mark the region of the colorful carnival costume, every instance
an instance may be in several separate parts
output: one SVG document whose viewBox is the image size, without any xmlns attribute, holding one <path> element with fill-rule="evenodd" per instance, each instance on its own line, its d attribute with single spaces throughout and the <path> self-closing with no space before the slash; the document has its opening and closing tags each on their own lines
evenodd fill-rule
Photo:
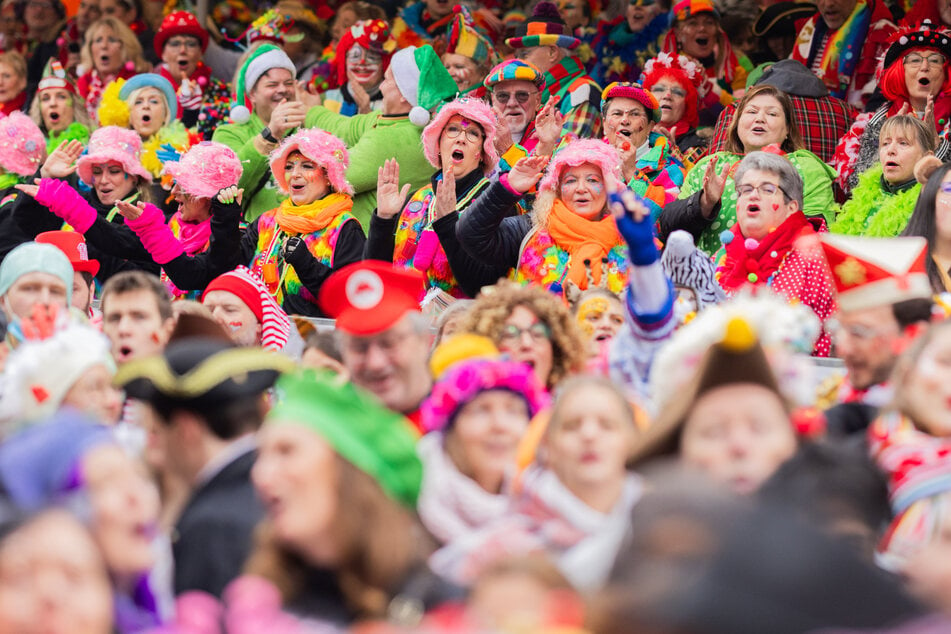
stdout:
<svg viewBox="0 0 951 634">
<path fill-rule="evenodd" d="M 639 33 L 632 32 L 625 16 L 621 16 L 613 20 L 600 23 L 591 45 L 595 63 L 591 72 L 592 77 L 603 86 L 615 82 L 626 82 L 637 81 L 641 75 L 645 63 L 660 52 L 663 39 L 670 27 L 670 12 L 662 12 L 655 16 Z"/>
<path fill-rule="evenodd" d="M 395 45 L 386 22 L 382 20 L 368 20 L 355 23 L 341 38 L 336 50 L 335 60 L 336 88 L 326 91 L 323 96 L 323 106 L 329 110 L 347 116 L 352 116 L 359 113 L 357 104 L 350 95 L 347 67 L 347 55 L 354 46 L 358 46 L 364 51 L 364 55 L 372 54 L 380 57 L 380 74 L 381 80 L 389 64 Z M 377 84 L 370 96 L 370 110 L 379 111 L 382 107 L 382 95 Z"/>
<path fill-rule="evenodd" d="M 892 185 L 884 180 L 881 164 L 877 164 L 861 175 L 850 199 L 844 203 L 835 221 L 829 228 L 832 233 L 871 237 L 896 237 L 902 233 L 913 213 L 922 185 L 913 179 L 898 185 Z"/>
</svg>

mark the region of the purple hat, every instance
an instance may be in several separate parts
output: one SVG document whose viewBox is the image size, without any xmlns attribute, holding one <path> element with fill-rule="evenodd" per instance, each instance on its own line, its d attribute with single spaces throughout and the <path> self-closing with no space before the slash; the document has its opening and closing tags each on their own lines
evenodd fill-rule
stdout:
<svg viewBox="0 0 951 634">
<path fill-rule="evenodd" d="M 605 180 L 613 179 L 615 188 L 621 190 L 624 186 L 624 181 L 620 169 L 621 159 L 616 149 L 602 141 L 594 139 L 580 139 L 569 142 L 565 147 L 554 154 L 544 176 L 541 180 L 538 187 L 539 193 L 546 191 L 557 191 L 562 172 L 569 167 L 574 167 L 589 163 L 599 167 Z"/>
<path fill-rule="evenodd" d="M 549 404 L 549 396 L 532 369 L 527 365 L 515 362 L 480 358 L 454 364 L 435 384 L 431 394 L 421 405 L 422 426 L 427 432 L 445 429 L 452 424 L 456 415 L 462 407 L 484 392 L 492 390 L 507 390 L 525 398 L 529 419 Z"/>
<path fill-rule="evenodd" d="M 23 176 L 28 176 L 34 173 L 46 157 L 46 142 L 41 131 L 33 120 L 22 112 L 16 111 L 9 115 L 0 117 L 0 166 L 7 172 Z"/>
<path fill-rule="evenodd" d="M 82 181 L 88 185 L 92 186 L 92 166 L 115 162 L 121 165 L 126 173 L 143 178 L 146 182 L 151 182 L 153 176 L 141 164 L 142 141 L 138 133 L 133 130 L 114 126 L 105 126 L 93 132 L 85 154 L 77 162 L 78 174 Z"/>
<path fill-rule="evenodd" d="M 347 182 L 345 173 L 349 163 L 349 157 L 345 144 L 337 137 L 327 132 L 314 128 L 302 129 L 285 139 L 280 146 L 270 154 L 270 167 L 279 188 L 286 194 L 290 191 L 285 175 L 285 165 L 290 154 L 296 150 L 309 159 L 314 161 L 324 169 L 333 191 L 353 195 L 353 187 Z"/>
<path fill-rule="evenodd" d="M 493 171 L 499 160 L 498 152 L 495 146 L 495 140 L 497 128 L 497 118 L 491 107 L 482 100 L 468 97 L 463 97 L 454 100 L 443 106 L 422 132 L 422 143 L 425 157 L 437 170 L 442 168 L 439 157 L 439 143 L 441 134 L 449 119 L 455 115 L 459 115 L 480 125 L 484 133 L 482 159 L 483 170 L 487 175 Z"/>
<path fill-rule="evenodd" d="M 34 425 L 5 438 L 0 447 L 0 481 L 8 496 L 18 507 L 28 510 L 34 510 L 58 501 L 82 487 L 81 460 L 91 450 L 101 445 L 117 443 L 108 427 L 94 423 L 72 412 L 59 414 L 51 420 Z"/>
<path fill-rule="evenodd" d="M 237 184 L 242 173 L 242 165 L 240 160 L 232 149 L 218 142 L 202 142 L 191 147 L 179 160 L 165 163 L 164 172 L 172 177 L 185 193 L 200 198 L 213 198 L 220 190 Z"/>
</svg>

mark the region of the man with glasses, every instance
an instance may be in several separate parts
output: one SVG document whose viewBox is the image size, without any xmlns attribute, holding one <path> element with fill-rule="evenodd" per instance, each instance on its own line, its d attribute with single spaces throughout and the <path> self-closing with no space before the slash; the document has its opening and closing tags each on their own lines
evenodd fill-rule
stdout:
<svg viewBox="0 0 951 634">
<path fill-rule="evenodd" d="M 821 79 L 834 97 L 843 99 L 861 110 L 876 87 L 875 76 L 876 65 L 888 46 L 888 38 L 898 30 L 888 8 L 883 0 L 868 0 L 862 3 L 855 0 L 819 0 L 817 12 L 801 26 L 790 58 L 801 62 Z"/>
<path fill-rule="evenodd" d="M 540 71 L 544 83 L 541 91 L 539 104 L 547 104 L 551 97 L 556 97 L 559 111 L 564 118 L 563 132 L 581 138 L 596 138 L 600 132 L 601 125 L 600 104 L 600 86 L 586 73 L 583 63 L 573 52 L 582 42 L 572 35 L 559 15 L 557 7 L 550 2 L 544 1 L 537 4 L 531 17 L 517 29 L 514 37 L 506 39 L 506 44 L 514 49 L 518 59 L 534 65 Z"/>
<path fill-rule="evenodd" d="M 212 76 L 210 68 L 201 61 L 208 44 L 208 34 L 193 15 L 184 11 L 176 11 L 165 17 L 154 39 L 154 49 L 163 62 L 156 71 L 172 83 L 182 109 L 181 121 L 188 128 L 196 127 L 209 140 L 214 130 L 227 116 L 230 93 L 227 84 Z"/>
<path fill-rule="evenodd" d="M 540 140 L 535 127 L 535 119 L 541 106 L 541 92 L 545 85 L 542 75 L 534 65 L 517 59 L 512 59 L 501 63 L 491 70 L 484 81 L 492 107 L 499 120 L 499 127 L 496 137 L 496 147 L 500 156 L 499 170 L 506 173 L 520 159 L 534 152 L 551 154 L 557 141 L 548 148 L 549 143 L 544 143 L 542 148 L 538 148 Z"/>
<path fill-rule="evenodd" d="M 836 284 L 838 309 L 834 319 L 826 322 L 825 329 L 833 338 L 833 354 L 843 360 L 848 373 L 832 397 L 833 406 L 825 412 L 829 433 L 842 435 L 864 431 L 877 414 L 878 409 L 891 401 L 892 391 L 888 381 L 899 355 L 931 320 L 932 292 L 924 265 L 927 249 L 926 239 L 916 237 L 880 239 L 822 234 L 822 246 Z"/>
<path fill-rule="evenodd" d="M 349 265 L 332 274 L 323 285 L 318 299 L 323 312 L 336 319 L 343 362 L 354 384 L 372 393 L 388 408 L 406 416 L 419 426 L 419 406 L 430 392 L 432 383 L 428 363 L 432 337 L 429 319 L 419 311 L 419 301 L 424 291 L 424 277 L 414 269 L 399 269 L 380 261 L 368 260 Z"/>
</svg>

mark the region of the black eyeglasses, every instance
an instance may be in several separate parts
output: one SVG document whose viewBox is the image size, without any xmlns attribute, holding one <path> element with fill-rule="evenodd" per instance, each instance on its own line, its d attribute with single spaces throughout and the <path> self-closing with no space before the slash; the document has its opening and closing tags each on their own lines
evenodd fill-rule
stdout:
<svg viewBox="0 0 951 634">
<path fill-rule="evenodd" d="M 513 96 L 519 104 L 524 104 L 536 93 L 532 93 L 524 91 L 520 91 L 513 93 L 505 91 L 493 92 L 494 99 L 495 99 L 502 104 L 507 104 Z"/>
</svg>

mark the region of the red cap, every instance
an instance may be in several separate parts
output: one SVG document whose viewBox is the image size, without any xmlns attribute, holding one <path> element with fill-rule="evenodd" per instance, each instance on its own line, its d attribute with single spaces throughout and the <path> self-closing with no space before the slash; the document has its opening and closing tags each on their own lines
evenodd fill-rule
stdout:
<svg viewBox="0 0 951 634">
<path fill-rule="evenodd" d="M 259 323 L 263 321 L 263 309 L 259 289 L 235 272 L 228 272 L 212 280 L 205 289 L 201 298 L 203 303 L 208 293 L 212 291 L 226 291 L 235 295 L 252 311 Z"/>
<path fill-rule="evenodd" d="M 164 18 L 154 38 L 154 47 L 157 55 L 161 58 L 166 40 L 177 35 L 187 35 L 195 37 L 199 40 L 203 53 L 207 47 L 208 41 L 208 33 L 200 24 L 195 16 L 185 11 L 175 11 Z"/>
<path fill-rule="evenodd" d="M 326 314 L 336 319 L 338 329 L 353 335 L 363 336 L 376 334 L 390 328 L 408 311 L 419 311 L 419 303 L 425 291 L 424 276 L 416 269 L 395 268 L 392 264 L 380 261 L 368 260 L 351 264 L 334 273 L 324 282 L 318 297 L 319 305 Z"/>
<path fill-rule="evenodd" d="M 50 244 L 60 249 L 68 258 L 75 272 L 87 272 L 94 276 L 98 273 L 100 266 L 99 261 L 89 259 L 87 245 L 83 235 L 73 231 L 50 231 L 37 234 L 35 242 Z"/>
</svg>

